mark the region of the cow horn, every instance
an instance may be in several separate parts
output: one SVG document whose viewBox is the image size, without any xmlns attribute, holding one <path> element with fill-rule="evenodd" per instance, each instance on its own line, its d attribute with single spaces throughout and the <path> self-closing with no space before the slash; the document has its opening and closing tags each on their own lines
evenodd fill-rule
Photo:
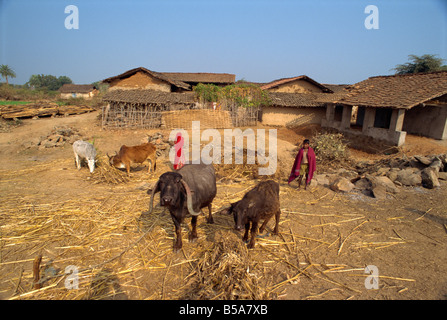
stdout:
<svg viewBox="0 0 447 320">
<path fill-rule="evenodd" d="M 160 180 L 158 180 L 153 189 L 151 195 L 150 203 L 149 208 L 149 214 L 152 213 L 153 209 L 153 201 L 155 193 L 159 191 L 158 189 L 159 181 Z M 149 194 L 149 189 L 147 193 Z"/>
<path fill-rule="evenodd" d="M 185 188 L 187 195 L 187 207 L 190 214 L 194 216 L 198 216 L 200 213 L 200 209 L 199 212 L 194 212 L 192 202 L 192 198 L 191 191 L 189 187 L 186 182 L 182 179 L 180 181 L 183 185 Z"/>
</svg>

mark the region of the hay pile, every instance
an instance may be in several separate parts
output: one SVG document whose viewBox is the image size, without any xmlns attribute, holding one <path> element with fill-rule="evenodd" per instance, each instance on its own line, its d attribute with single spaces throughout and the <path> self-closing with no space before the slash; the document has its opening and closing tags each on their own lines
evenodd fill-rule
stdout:
<svg viewBox="0 0 447 320">
<path fill-rule="evenodd" d="M 130 182 L 126 172 L 118 169 L 110 165 L 106 157 L 102 156 L 97 157 L 97 162 L 95 168 L 94 174 L 93 174 L 92 178 L 95 184 L 100 183 L 117 184 Z"/>
<path fill-rule="evenodd" d="M 282 163 L 282 159 L 278 157 L 277 162 L 277 169 L 275 173 L 271 175 L 259 175 L 259 168 L 268 167 L 268 163 L 263 165 L 259 164 L 257 151 L 255 149 L 254 155 L 255 163 L 251 164 L 247 163 L 247 148 L 243 147 L 243 160 L 242 164 L 235 164 L 235 151 L 233 148 L 232 160 L 232 164 L 225 164 L 224 160 L 224 156 L 222 155 L 220 164 L 214 164 L 217 179 L 220 181 L 233 182 L 231 181 L 240 182 L 245 180 L 258 179 L 284 179 L 288 178 L 289 163 Z"/>
<path fill-rule="evenodd" d="M 232 232 L 219 231 L 216 233 L 214 243 L 210 249 L 204 252 L 193 271 L 187 278 L 190 278 L 190 283 L 181 294 L 181 299 L 189 299 L 208 300 L 219 299 L 228 300 L 251 299 L 265 299 L 269 298 L 265 290 L 259 286 L 258 280 L 255 274 L 250 273 L 251 261 L 246 245 Z"/>
</svg>

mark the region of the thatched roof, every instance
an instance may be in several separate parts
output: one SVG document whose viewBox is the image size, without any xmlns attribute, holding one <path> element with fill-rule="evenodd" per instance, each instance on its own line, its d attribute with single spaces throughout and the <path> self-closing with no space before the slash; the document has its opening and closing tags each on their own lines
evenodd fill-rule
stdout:
<svg viewBox="0 0 447 320">
<path fill-rule="evenodd" d="M 157 72 L 149 70 L 143 67 L 139 67 L 127 71 L 123 73 L 116 76 L 110 77 L 103 80 L 101 81 L 104 83 L 110 83 L 115 80 L 120 79 L 124 79 L 129 77 L 137 73 L 138 72 L 142 72 L 152 77 L 163 81 L 182 89 L 189 90 L 191 89 L 190 85 L 184 82 L 177 80 L 174 79 L 162 73 Z"/>
<path fill-rule="evenodd" d="M 123 90 L 118 90 L 109 91 L 103 98 L 103 100 L 109 102 L 125 102 L 129 103 L 150 104 L 160 105 L 173 104 L 191 104 L 195 103 L 195 99 L 196 95 L 192 92 L 184 93 L 180 93 L 166 92 L 146 89 L 146 90 L 141 89 Z"/>
<path fill-rule="evenodd" d="M 64 84 L 59 90 L 60 93 L 88 93 L 92 91 L 97 88 L 94 85 L 90 84 L 85 85 L 73 84 Z"/>
<path fill-rule="evenodd" d="M 330 89 L 321 84 L 305 75 L 289 78 L 284 78 L 276 80 L 273 81 L 263 85 L 261 87 L 262 90 L 266 90 L 274 88 L 284 84 L 298 80 L 303 80 L 308 82 L 318 87 L 323 91 L 321 92 L 330 93 L 334 92 Z"/>
<path fill-rule="evenodd" d="M 163 74 L 174 80 L 189 83 L 201 83 L 208 84 L 206 83 L 225 84 L 231 84 L 235 82 L 235 75 L 226 73 L 187 73 L 167 72 L 163 72 Z"/>
<path fill-rule="evenodd" d="M 424 73 L 404 75 L 380 76 L 372 77 L 348 87 L 344 96 L 338 100 L 338 103 L 355 106 L 374 107 L 384 107 L 408 109 L 425 102 L 447 94 L 447 71 L 439 71 L 441 72 Z"/>
</svg>

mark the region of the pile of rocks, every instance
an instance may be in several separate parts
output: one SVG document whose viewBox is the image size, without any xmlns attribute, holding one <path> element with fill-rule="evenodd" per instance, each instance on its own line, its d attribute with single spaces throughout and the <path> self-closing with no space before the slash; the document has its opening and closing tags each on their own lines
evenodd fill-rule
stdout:
<svg viewBox="0 0 447 320">
<path fill-rule="evenodd" d="M 169 142 L 168 137 L 163 137 L 163 134 L 160 132 L 155 133 L 155 134 L 148 136 L 148 142 L 149 142 L 155 145 L 157 149 L 157 157 L 169 157 L 169 153 L 170 147 L 174 145 L 174 141 L 170 141 Z"/>
<path fill-rule="evenodd" d="M 82 135 L 79 133 L 78 129 L 70 127 L 64 126 L 55 126 L 51 132 L 48 135 L 34 138 L 30 141 L 25 142 L 23 145 L 26 148 L 31 148 L 36 147 L 40 150 L 48 148 L 63 147 L 66 143 L 73 144 L 77 140 L 82 139 Z"/>
<path fill-rule="evenodd" d="M 385 199 L 388 193 L 393 194 L 399 192 L 399 187 L 411 187 L 420 186 L 431 189 L 441 186 L 439 180 L 447 180 L 447 154 L 423 156 L 415 156 L 405 159 L 394 159 L 383 161 L 373 164 L 359 163 L 355 166 L 355 170 L 340 169 L 333 173 L 315 175 L 315 179 L 316 183 L 330 188 L 331 190 L 339 192 L 346 192 L 357 191 L 370 196 L 380 199 Z"/>
</svg>

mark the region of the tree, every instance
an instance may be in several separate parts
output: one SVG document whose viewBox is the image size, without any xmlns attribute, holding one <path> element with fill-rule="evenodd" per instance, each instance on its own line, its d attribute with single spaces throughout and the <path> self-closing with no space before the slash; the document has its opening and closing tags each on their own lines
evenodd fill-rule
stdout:
<svg viewBox="0 0 447 320">
<path fill-rule="evenodd" d="M 0 72 L 1 76 L 5 78 L 7 86 L 9 84 L 8 81 L 8 77 L 15 78 L 16 76 L 15 72 L 7 65 L 0 65 Z"/>
<path fill-rule="evenodd" d="M 399 64 L 394 68 L 390 70 L 395 70 L 395 74 L 411 74 L 423 72 L 443 71 L 443 70 L 447 71 L 447 65 L 442 65 L 444 59 L 435 57 L 437 55 L 430 54 L 426 54 L 421 56 L 413 55 L 408 55 L 410 62 L 403 64 Z"/>
<path fill-rule="evenodd" d="M 213 102 L 221 102 L 225 101 L 228 103 L 232 103 L 244 107 L 257 107 L 261 105 L 268 105 L 270 101 L 268 94 L 255 85 L 242 82 L 238 82 L 238 83 L 222 87 L 217 86 L 213 84 L 204 84 L 200 83 L 194 87 L 194 90 L 198 96 L 200 98 L 204 101 Z"/>
<path fill-rule="evenodd" d="M 65 76 L 59 76 L 58 78 L 58 82 L 61 88 L 64 84 L 71 84 L 73 83 L 71 79 L 69 77 Z"/>
<path fill-rule="evenodd" d="M 32 75 L 27 83 L 28 86 L 32 86 L 36 89 L 41 89 L 55 91 L 59 89 L 64 84 L 68 83 L 72 83 L 72 81 L 69 77 L 65 76 L 61 76 L 58 78 L 52 75 L 48 75 L 40 74 L 38 75 Z"/>
</svg>

